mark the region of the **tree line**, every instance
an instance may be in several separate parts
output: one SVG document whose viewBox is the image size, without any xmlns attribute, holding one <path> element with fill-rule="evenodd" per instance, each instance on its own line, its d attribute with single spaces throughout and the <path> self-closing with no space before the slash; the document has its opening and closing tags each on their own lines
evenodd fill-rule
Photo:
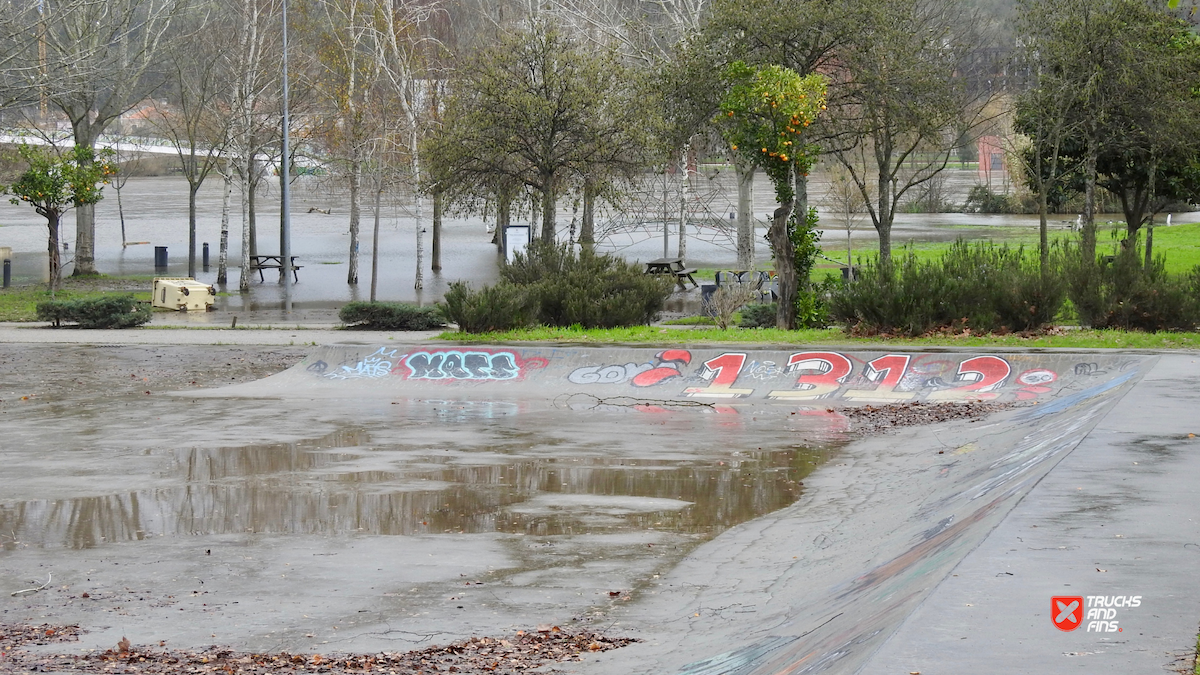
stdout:
<svg viewBox="0 0 1200 675">
<path fill-rule="evenodd" d="M 594 247 L 597 206 L 621 207 L 623 196 L 652 174 L 677 176 L 681 203 L 697 158 L 718 158 L 734 167 L 739 183 L 738 263 L 748 267 L 753 244 L 751 180 L 757 171 L 771 179 L 779 204 L 768 233 L 785 300 L 778 308 L 777 325 L 795 328 L 815 250 L 807 176 L 818 160 L 838 169 L 852 197 L 863 205 L 878 235 L 880 263 L 890 263 L 895 213 L 980 136 L 1018 130 L 1012 152 L 1042 210 L 1043 258 L 1047 252 L 1045 217 L 1071 193 L 1084 193 L 1083 255 L 1095 258 L 1095 193 L 1102 187 L 1123 204 L 1131 237 L 1169 201 L 1199 195 L 1200 46 L 1185 11 L 1141 0 L 1020 1 L 1013 12 L 1016 29 L 989 4 L 967 0 L 648 0 L 288 0 L 294 150 L 320 160 L 348 188 L 350 198 L 348 283 L 358 283 L 361 220 L 372 204 L 377 226 L 382 195 L 401 188 L 414 202 L 420 230 L 429 200 L 434 270 L 440 267 L 440 219 L 451 210 L 493 217 L 498 238 L 513 218 L 527 213 L 545 243 L 562 239 L 555 216 L 564 199 L 583 206 L 577 244 Z M 215 173 L 226 185 L 218 280 L 225 283 L 232 194 L 240 194 L 242 290 L 256 239 L 255 191 L 279 156 L 281 0 L 71 0 L 37 3 L 6 1 L 0 29 L 0 104 L 28 120 L 50 112 L 70 123 L 73 143 L 89 150 L 119 115 L 148 99 L 168 102 L 151 120 L 178 151 L 189 193 L 194 268 L 195 195 Z M 76 274 L 95 273 L 91 204 L 77 203 Z M 685 243 L 685 203 L 678 205 L 681 256 Z"/>
</svg>

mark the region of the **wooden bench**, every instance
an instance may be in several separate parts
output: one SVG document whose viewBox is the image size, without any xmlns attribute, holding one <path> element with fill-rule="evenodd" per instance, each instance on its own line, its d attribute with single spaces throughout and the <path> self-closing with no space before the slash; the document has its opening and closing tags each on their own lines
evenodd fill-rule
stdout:
<svg viewBox="0 0 1200 675">
<path fill-rule="evenodd" d="M 662 258 L 646 263 L 645 274 L 667 274 L 672 275 L 682 290 L 686 288 L 684 281 L 688 281 L 692 283 L 693 287 L 698 287 L 698 283 L 694 279 L 692 275 L 698 271 L 696 268 L 684 268 L 682 258 Z"/>
<path fill-rule="evenodd" d="M 257 270 L 260 276 L 260 283 L 265 281 L 262 271 L 263 269 L 283 269 L 282 256 L 278 255 L 259 255 L 250 257 L 251 262 L 250 269 Z M 296 265 L 295 261 L 298 256 L 291 256 L 292 263 L 291 268 L 295 282 L 298 282 L 298 276 L 297 272 L 302 266 Z"/>
</svg>

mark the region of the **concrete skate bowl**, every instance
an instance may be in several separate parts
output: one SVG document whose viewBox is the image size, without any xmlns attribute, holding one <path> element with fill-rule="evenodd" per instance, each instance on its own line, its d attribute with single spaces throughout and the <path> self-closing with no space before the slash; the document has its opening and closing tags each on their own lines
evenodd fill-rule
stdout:
<svg viewBox="0 0 1200 675">
<path fill-rule="evenodd" d="M 633 415 L 660 414 L 752 416 L 763 425 L 804 418 L 797 432 L 836 437 L 847 429 L 842 407 L 893 403 L 994 401 L 1022 404 L 981 421 L 947 423 L 851 441 L 830 463 L 807 477 L 797 502 L 729 529 L 694 550 L 676 566 L 639 587 L 631 601 L 607 613 L 615 631 L 643 638 L 642 642 L 575 666 L 575 672 L 716 675 L 861 672 L 872 656 L 967 553 L 977 546 L 1027 493 L 1071 451 L 1157 360 L 1154 356 L 1067 353 L 855 352 L 816 348 L 779 349 L 510 347 L 336 345 L 319 348 L 292 369 L 260 381 L 212 392 L 221 396 L 384 399 L 405 403 L 506 401 L 524 409 L 559 409 L 566 419 L 596 409 L 621 409 Z"/>
</svg>

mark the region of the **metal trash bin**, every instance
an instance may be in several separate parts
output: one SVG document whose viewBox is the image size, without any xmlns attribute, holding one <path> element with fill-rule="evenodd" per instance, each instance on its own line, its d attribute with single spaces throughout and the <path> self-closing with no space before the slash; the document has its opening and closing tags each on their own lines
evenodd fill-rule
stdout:
<svg viewBox="0 0 1200 675">
<path fill-rule="evenodd" d="M 215 302 L 216 292 L 214 287 L 197 281 L 190 277 L 157 277 L 153 279 L 152 306 L 181 311 L 211 311 Z"/>
</svg>

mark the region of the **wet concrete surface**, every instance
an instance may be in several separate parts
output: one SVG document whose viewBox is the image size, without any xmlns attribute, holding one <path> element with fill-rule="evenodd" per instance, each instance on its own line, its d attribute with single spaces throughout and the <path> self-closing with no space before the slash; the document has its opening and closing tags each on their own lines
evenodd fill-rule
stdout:
<svg viewBox="0 0 1200 675">
<path fill-rule="evenodd" d="M 71 347 L 4 345 L 0 362 L 4 481 L 0 501 L 0 622 L 79 623 L 90 630 L 78 647 L 109 647 L 124 634 L 140 642 L 165 641 L 178 647 L 218 643 L 251 650 L 396 650 L 475 635 L 495 635 L 543 623 L 601 623 L 613 606 L 630 602 L 645 583 L 722 530 L 790 504 L 804 491 L 799 483 L 837 447 L 827 436 L 821 444 L 802 442 L 806 421 L 770 407 L 735 419 L 688 410 L 646 416 L 625 410 L 579 413 L 530 402 L 446 400 L 312 402 L 163 396 L 164 391 L 250 380 L 295 361 L 300 350 L 217 347 Z M 54 584 L 43 592 L 13 598 L 9 594 L 50 573 Z"/>
<path fill-rule="evenodd" d="M 969 555 L 871 660 L 865 672 L 919 672 L 930 674 L 997 671 L 994 664 L 1004 663 L 1003 673 L 1146 673 L 1191 671 L 1200 617 L 1200 428 L 1196 414 L 1200 407 L 1200 366 L 1196 354 L 1165 356 L 1056 469 L 1045 478 L 980 547 Z M 1064 632 L 1052 626 L 1053 596 L 1083 596 L 1085 609 L 1080 627 Z M 1138 607 L 1113 607 L 1112 598 L 1141 596 Z M 1093 609 L 1103 609 L 1103 615 L 1088 616 Z M 1109 601 L 1097 604 L 1090 599 L 1099 596 Z"/>
<path fill-rule="evenodd" d="M 451 367 L 452 345 L 421 345 L 375 369 L 379 346 L 363 344 L 305 352 L 303 348 L 257 348 L 2 345 L 0 424 L 5 477 L 0 507 L 0 622 L 81 624 L 90 631 L 75 648 L 110 647 L 121 637 L 185 648 L 219 643 L 249 650 L 388 652 L 550 623 L 598 628 L 644 641 L 558 668 L 587 675 L 914 672 L 1160 672 L 1193 646 L 1200 613 L 1195 596 L 1196 488 L 1194 355 L 1103 354 L 913 354 L 889 395 L 941 400 L 960 389 L 1033 404 L 976 420 L 907 428 L 851 442 L 834 414 L 797 415 L 805 377 L 766 364 L 847 360 L 854 374 L 828 385 L 847 401 L 871 396 L 868 364 L 899 366 L 899 355 L 707 350 L 470 349 L 530 369 L 525 380 L 470 382 L 476 371 Z M 1049 621 L 1050 598 L 1066 594 L 1143 596 L 1143 605 L 1119 617 L 1127 633 L 1061 632 Z M 679 372 L 622 405 L 617 400 L 646 358 Z M 1000 360 L 1014 377 L 988 392 L 953 374 L 999 375 Z M 713 389 L 737 355 L 755 367 Z M 591 404 L 561 400 L 567 381 L 590 393 Z M 8 593 L 43 583 L 53 573 L 48 589 L 15 598 Z M 696 406 L 694 393 L 738 399 Z M 438 353 L 443 382 L 430 380 Z"/>
</svg>

